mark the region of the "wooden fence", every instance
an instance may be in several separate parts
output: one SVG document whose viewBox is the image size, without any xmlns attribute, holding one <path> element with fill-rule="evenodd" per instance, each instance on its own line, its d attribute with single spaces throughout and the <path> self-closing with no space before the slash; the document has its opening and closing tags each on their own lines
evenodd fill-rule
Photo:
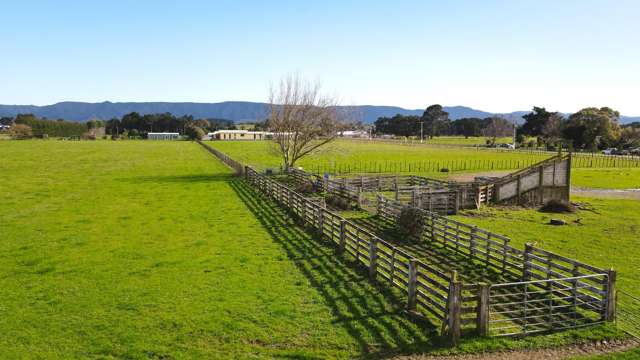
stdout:
<svg viewBox="0 0 640 360">
<path fill-rule="evenodd" d="M 365 227 L 358 225 L 327 209 L 322 204 L 306 197 L 284 184 L 245 166 L 239 173 L 244 173 L 246 180 L 265 196 L 273 199 L 305 225 L 314 229 L 323 237 L 333 242 L 341 253 L 350 254 L 359 265 L 367 269 L 371 278 L 405 293 L 408 311 L 442 322 L 442 334 L 448 336 L 453 344 L 457 344 L 463 327 L 469 326 L 484 336 L 516 335 L 586 326 L 615 319 L 616 303 L 616 274 L 614 270 L 607 271 L 527 244 L 524 251 L 510 247 L 509 238 L 423 210 L 418 210 L 426 223 L 422 239 L 436 248 L 461 254 L 474 264 L 497 270 L 509 282 L 494 284 L 463 284 L 456 271 L 448 272 L 419 260 L 404 250 L 382 239 Z M 378 196 L 377 213 L 388 221 L 396 221 L 404 204 Z M 216 151 L 211 152 L 235 170 L 238 163 Z"/>
<path fill-rule="evenodd" d="M 313 228 L 323 236 L 336 244 L 340 252 L 348 253 L 360 264 L 367 268 L 371 277 L 399 289 L 407 295 L 407 308 L 429 318 L 448 323 L 449 308 L 451 301 L 452 275 L 443 272 L 434 267 L 416 259 L 408 253 L 376 236 L 370 231 L 311 201 L 284 184 L 259 173 L 249 167 L 245 167 L 246 180 L 265 195 L 273 199 L 282 206 L 287 209 L 305 225 Z M 453 337 L 455 333 L 448 332 L 449 326 L 443 326 L 445 333 Z"/>
<path fill-rule="evenodd" d="M 196 141 L 208 151 L 214 155 L 224 163 L 228 166 L 233 169 L 236 175 L 242 175 L 244 171 L 244 166 L 240 163 L 225 154 L 214 148 L 202 142 L 201 140 Z"/>
<path fill-rule="evenodd" d="M 573 157 L 572 154 L 561 156 L 556 156 L 545 160 L 526 168 L 502 177 L 492 182 L 494 189 L 493 203 L 506 203 L 534 205 L 541 205 L 552 199 L 565 201 L 569 201 L 570 191 L 570 182 L 572 162 Z"/>
<path fill-rule="evenodd" d="M 527 244 L 524 251 L 509 245 L 509 238 L 432 213 L 422 210 L 424 221 L 423 240 L 428 243 L 438 243 L 444 248 L 462 255 L 475 264 L 493 269 L 511 282 L 487 285 L 483 284 L 464 285 L 463 289 L 471 294 L 461 297 L 462 307 L 468 309 L 462 313 L 473 313 L 472 308 L 476 307 L 477 319 L 482 318 L 482 323 L 476 322 L 476 328 L 479 333 L 499 336 L 504 335 L 524 334 L 582 326 L 615 320 L 615 289 L 616 273 L 612 270 L 607 271 Z M 378 196 L 378 214 L 387 220 L 396 221 L 402 209 L 406 205 Z M 545 302 L 545 312 L 532 305 Z"/>
</svg>

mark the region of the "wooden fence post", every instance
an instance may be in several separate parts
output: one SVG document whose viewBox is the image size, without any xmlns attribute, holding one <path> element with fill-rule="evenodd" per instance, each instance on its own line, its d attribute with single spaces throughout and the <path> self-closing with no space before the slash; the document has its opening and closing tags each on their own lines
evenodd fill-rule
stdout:
<svg viewBox="0 0 640 360">
<path fill-rule="evenodd" d="M 476 240 L 477 234 L 476 236 L 477 230 L 477 226 L 473 226 L 471 230 L 470 239 L 470 256 L 472 259 L 475 258 L 476 254 Z"/>
<path fill-rule="evenodd" d="M 616 279 L 617 275 L 616 270 L 610 269 L 607 274 L 607 285 L 606 302 L 605 321 L 611 322 L 615 321 L 616 317 Z"/>
<path fill-rule="evenodd" d="M 487 336 L 489 328 L 489 302 L 490 298 L 489 285 L 484 283 L 480 283 L 477 288 L 478 296 L 477 314 L 476 323 L 477 331 L 480 336 Z"/>
<path fill-rule="evenodd" d="M 417 286 L 417 263 L 416 259 L 409 259 L 408 286 L 408 294 L 407 309 L 411 311 L 416 310 Z"/>
<path fill-rule="evenodd" d="M 378 239 L 374 238 L 370 240 L 369 247 L 369 273 L 370 279 L 375 280 L 377 271 L 377 240 Z"/>
<path fill-rule="evenodd" d="M 544 165 L 539 166 L 539 182 L 538 187 L 539 199 L 539 204 L 544 204 Z"/>
<path fill-rule="evenodd" d="M 294 191 L 288 190 L 288 207 L 290 211 L 295 212 L 294 209 L 293 192 Z"/>
<path fill-rule="evenodd" d="M 522 281 L 529 281 L 530 279 L 530 273 L 529 269 L 530 265 L 530 254 L 533 250 L 533 245 L 529 244 L 531 243 L 526 243 L 523 258 L 523 268 Z"/>
<path fill-rule="evenodd" d="M 517 190 L 516 188 L 517 197 L 516 201 L 517 205 L 520 205 L 521 203 L 521 176 L 519 173 L 517 176 L 517 185 L 516 183 Z"/>
<path fill-rule="evenodd" d="M 324 233 L 324 213 L 322 207 L 319 207 L 317 210 L 317 218 L 318 230 L 321 238 L 323 237 Z"/>
<path fill-rule="evenodd" d="M 448 306 L 448 319 L 449 337 L 452 346 L 457 346 L 460 338 L 461 322 L 461 313 L 462 291 L 462 283 L 458 281 L 457 271 L 453 270 L 451 274 L 451 279 L 449 287 Z"/>
<path fill-rule="evenodd" d="M 346 220 L 342 219 L 340 221 L 340 232 L 339 247 L 339 251 L 342 255 L 345 251 L 346 245 Z"/>
<path fill-rule="evenodd" d="M 303 198 L 302 197 L 302 201 L 300 201 L 301 210 L 301 214 L 302 224 L 305 228 L 307 224 L 306 216 L 307 210 L 307 199 Z"/>
</svg>

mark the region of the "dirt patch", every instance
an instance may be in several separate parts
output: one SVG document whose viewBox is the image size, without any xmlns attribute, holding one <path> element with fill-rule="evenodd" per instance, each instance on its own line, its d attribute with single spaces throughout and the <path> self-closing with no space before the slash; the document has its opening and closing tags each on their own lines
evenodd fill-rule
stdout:
<svg viewBox="0 0 640 360">
<path fill-rule="evenodd" d="M 487 172 L 467 173 L 463 173 L 453 174 L 447 177 L 450 180 L 461 182 L 473 182 L 475 177 L 501 177 L 509 174 L 517 170 L 511 170 L 509 171 L 495 171 Z"/>
<path fill-rule="evenodd" d="M 566 359 L 581 356 L 593 356 L 625 351 L 638 346 L 638 342 L 631 340 L 626 341 L 605 341 L 593 343 L 556 348 L 533 350 L 512 351 L 478 354 L 443 356 L 437 356 L 415 355 L 396 358 L 404 360 L 543 360 Z"/>
<path fill-rule="evenodd" d="M 573 195 L 589 197 L 598 198 L 626 199 L 640 200 L 640 189 L 601 189 L 583 188 L 573 187 L 571 191 Z"/>
</svg>

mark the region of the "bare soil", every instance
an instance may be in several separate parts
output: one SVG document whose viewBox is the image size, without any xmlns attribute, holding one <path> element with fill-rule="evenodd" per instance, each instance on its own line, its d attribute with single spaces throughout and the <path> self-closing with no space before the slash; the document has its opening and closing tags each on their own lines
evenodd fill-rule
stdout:
<svg viewBox="0 0 640 360">
<path fill-rule="evenodd" d="M 566 359 L 583 356 L 593 356 L 607 354 L 629 350 L 639 345 L 635 340 L 628 340 L 626 341 L 617 341 L 609 342 L 605 341 L 564 347 L 534 350 L 509 351 L 492 353 L 442 356 L 414 355 L 396 358 L 404 360 L 544 360 Z"/>
</svg>

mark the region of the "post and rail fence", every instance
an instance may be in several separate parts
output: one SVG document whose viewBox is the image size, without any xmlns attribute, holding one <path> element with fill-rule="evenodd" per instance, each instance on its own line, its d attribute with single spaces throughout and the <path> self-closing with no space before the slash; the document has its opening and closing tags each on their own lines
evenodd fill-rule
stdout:
<svg viewBox="0 0 640 360">
<path fill-rule="evenodd" d="M 305 226 L 314 229 L 321 237 L 330 241 L 337 247 L 337 251 L 353 258 L 357 264 L 367 270 L 372 279 L 404 293 L 406 298 L 406 309 L 412 313 L 442 323 L 441 334 L 448 337 L 453 345 L 457 345 L 463 328 L 469 328 L 482 336 L 526 335 L 540 332 L 582 327 L 616 319 L 616 271 L 608 271 L 529 245 L 523 251 L 509 245 L 510 239 L 423 209 L 418 209 L 425 222 L 422 241 L 458 253 L 474 264 L 498 271 L 508 281 L 495 283 L 463 283 L 456 270 L 446 271 L 419 259 L 405 250 L 375 235 L 374 231 L 351 221 L 299 193 L 285 184 L 235 161 L 224 154 L 200 143 L 239 174 L 243 174 L 246 181 L 266 197 L 271 199 L 287 210 Z M 409 206 L 378 196 L 377 213 L 387 221 L 396 221 L 403 206 Z"/>
</svg>

